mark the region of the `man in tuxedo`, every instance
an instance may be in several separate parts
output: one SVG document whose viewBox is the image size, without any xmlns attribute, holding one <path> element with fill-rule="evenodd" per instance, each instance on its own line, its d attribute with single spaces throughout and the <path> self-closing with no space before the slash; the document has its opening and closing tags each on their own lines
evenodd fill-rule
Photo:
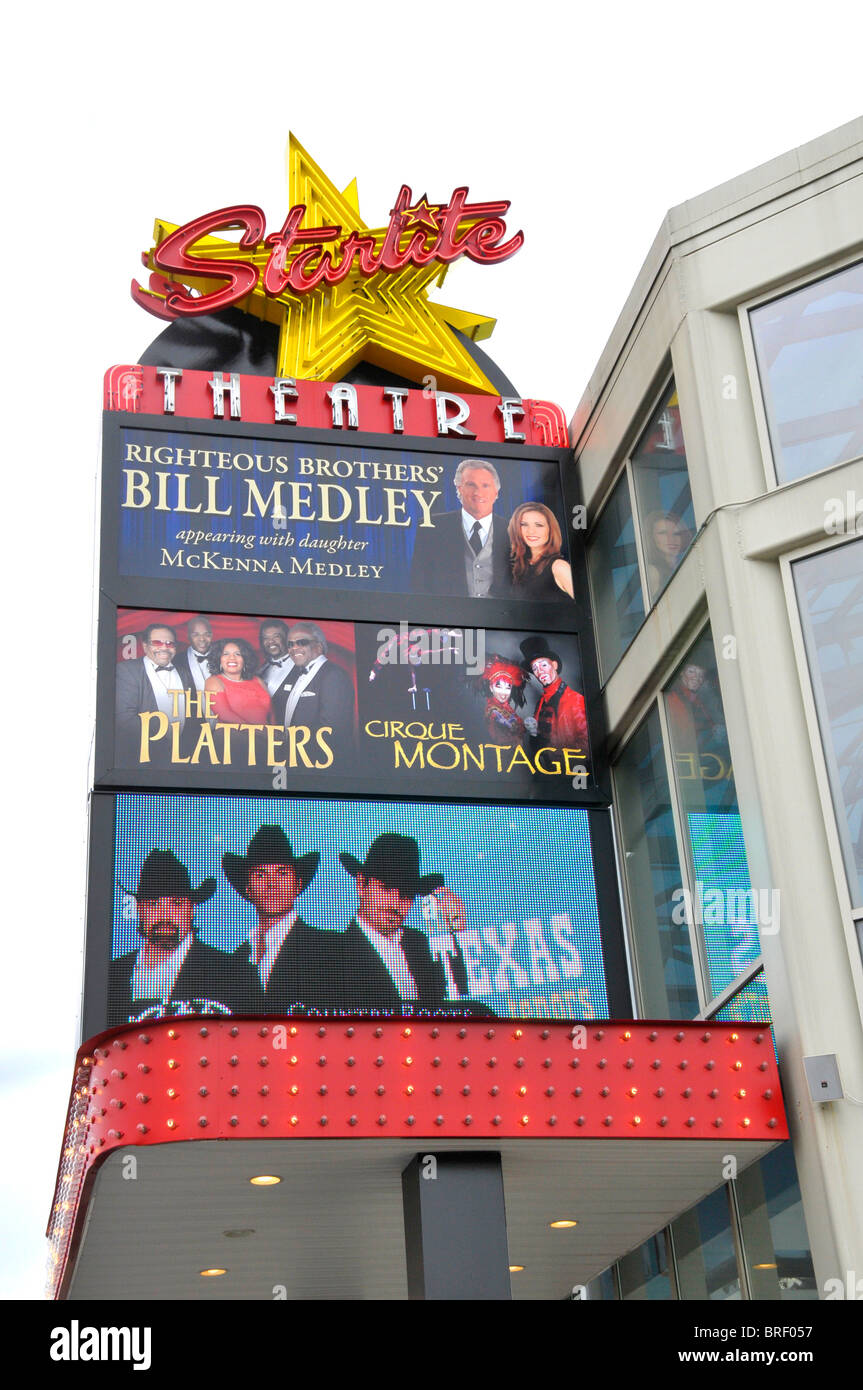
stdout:
<svg viewBox="0 0 863 1390">
<path fill-rule="evenodd" d="M 275 722 L 279 724 L 283 723 L 287 697 L 284 686 L 294 667 L 294 662 L 288 652 L 288 625 L 280 619 L 268 619 L 261 623 L 259 634 L 259 644 L 265 658 L 265 662 L 258 674 L 270 693 Z"/>
<path fill-rule="evenodd" d="M 142 635 L 143 657 L 118 661 L 116 669 L 116 692 L 115 719 L 117 760 L 121 765 L 135 767 L 140 763 L 142 721 L 140 714 L 159 711 L 167 715 L 169 722 L 179 721 L 181 728 L 181 748 L 185 750 L 191 730 L 187 730 L 185 691 L 192 686 L 191 676 L 185 657 L 177 654 L 176 632 L 169 624 L 157 622 L 148 625 Z M 149 765 L 170 765 L 172 739 L 168 736 L 150 744 Z"/>
<path fill-rule="evenodd" d="M 295 902 L 313 880 L 321 856 L 316 851 L 297 858 L 285 833 L 278 825 L 264 824 L 255 832 L 244 856 L 225 852 L 222 861 L 223 870 L 233 889 L 256 909 L 256 921 L 246 942 L 232 956 L 239 970 L 243 971 L 254 1000 L 250 1011 L 288 1015 L 297 1005 L 315 1006 L 321 1003 L 321 968 L 329 950 L 332 933 L 320 931 L 306 923 L 296 911 Z"/>
<path fill-rule="evenodd" d="M 187 623 L 188 648 L 184 655 L 191 675 L 191 687 L 199 692 L 203 691 L 205 681 L 211 673 L 209 665 L 209 656 L 213 641 L 213 633 L 209 619 L 202 614 Z"/>
<path fill-rule="evenodd" d="M 419 849 L 415 838 L 386 832 L 374 840 L 363 863 L 347 852 L 339 855 L 341 864 L 356 880 L 357 906 L 354 918 L 344 932 L 333 936 L 333 974 L 325 989 L 331 1006 L 346 1011 L 376 1011 L 411 1014 L 411 1007 L 443 1009 L 450 1000 L 453 1013 L 488 1016 L 491 1012 L 483 1005 L 467 1000 L 468 982 L 464 958 L 453 934 L 466 927 L 465 906 L 437 873 L 419 874 Z M 447 953 L 447 961 L 432 956 L 426 933 L 404 925 L 416 897 L 435 896 L 437 912 L 451 936 L 452 951 Z"/>
<path fill-rule="evenodd" d="M 307 727 L 312 735 L 323 728 L 331 731 L 323 736 L 332 751 L 335 765 L 344 767 L 346 758 L 350 756 L 354 743 L 354 689 L 352 679 L 344 669 L 328 659 L 326 638 L 320 628 L 312 622 L 298 622 L 290 628 L 287 637 L 287 649 L 293 660 L 294 666 L 281 689 L 285 696 L 284 723 L 286 729 L 292 726 Z"/>
<path fill-rule="evenodd" d="M 457 466 L 454 482 L 461 506 L 458 510 L 433 516 L 434 529 L 417 528 L 411 575 L 411 589 L 414 594 L 462 594 L 473 597 L 506 597 L 511 589 L 510 546 L 507 522 L 493 511 L 501 486 L 500 477 L 494 464 L 478 459 L 464 459 Z"/>
<path fill-rule="evenodd" d="M 235 1013 L 248 1006 L 243 988 L 244 979 L 228 955 L 201 943 L 195 937 L 193 926 L 194 907 L 209 900 L 216 891 L 216 879 L 207 878 L 194 890 L 187 868 L 169 851 L 153 849 L 142 864 L 137 890 L 124 889 L 136 902 L 138 932 L 142 940 L 140 947 L 112 961 L 109 967 L 108 1020 L 110 1026 L 134 1020 L 146 1012 L 196 1013 L 205 1012 Z M 203 1009 L 204 1001 L 216 1008 Z"/>
</svg>

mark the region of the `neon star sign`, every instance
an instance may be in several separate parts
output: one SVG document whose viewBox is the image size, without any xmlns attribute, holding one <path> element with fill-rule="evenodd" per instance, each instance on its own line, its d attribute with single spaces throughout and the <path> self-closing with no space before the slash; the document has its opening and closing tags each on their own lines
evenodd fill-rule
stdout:
<svg viewBox="0 0 863 1390">
<path fill-rule="evenodd" d="M 446 204 L 431 204 L 425 196 L 415 201 L 408 185 L 401 186 L 385 227 L 370 228 L 360 219 L 355 183 L 341 193 L 291 135 L 287 153 L 290 208 L 280 229 L 267 235 L 264 212 L 254 204 L 232 205 L 201 216 L 180 226 L 156 220 L 153 247 L 141 258 L 152 272 L 147 287 L 132 281 L 132 297 L 150 312 L 168 320 L 212 313 L 233 305 L 279 326 L 278 373 L 308 379 L 336 379 L 362 358 L 416 381 L 431 373 L 443 385 L 493 393 L 495 389 L 451 328 L 475 340 L 489 336 L 495 320 L 436 304 L 428 298 L 428 286 L 442 283 L 449 265 L 463 256 L 479 264 L 498 264 L 515 254 L 525 239 L 520 231 L 506 239 L 507 200 L 469 203 L 467 186 L 457 187 Z M 211 234 L 233 228 L 242 230 L 238 242 L 223 241 Z"/>
</svg>

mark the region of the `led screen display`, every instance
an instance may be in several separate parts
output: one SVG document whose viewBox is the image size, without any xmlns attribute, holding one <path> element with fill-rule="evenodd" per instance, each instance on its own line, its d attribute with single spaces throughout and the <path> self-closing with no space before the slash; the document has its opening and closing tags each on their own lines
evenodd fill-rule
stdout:
<svg viewBox="0 0 863 1390">
<path fill-rule="evenodd" d="M 142 785 L 285 791 L 306 789 L 315 778 L 332 791 L 452 795 L 572 802 L 596 796 L 579 642 L 575 635 L 410 624 L 406 621 L 379 624 L 189 611 L 119 608 L 103 708 L 114 694 L 113 747 L 103 755 L 117 781 L 130 771 L 153 777 Z"/>
<path fill-rule="evenodd" d="M 105 445 L 105 469 L 117 501 L 105 510 L 117 532 L 117 562 L 120 575 L 173 580 L 268 585 L 279 589 L 453 596 L 549 603 L 571 598 L 573 583 L 558 460 L 480 455 L 366 445 L 358 439 L 305 443 L 279 434 L 254 436 L 196 432 L 193 423 L 176 421 L 169 429 L 123 424 Z"/>
<path fill-rule="evenodd" d="M 334 1016 L 447 1016 L 589 1019 L 608 1016 L 608 1000 L 587 811 L 577 808 L 142 794 L 116 796 L 111 873 L 107 1025 L 186 1012 Z"/>
</svg>

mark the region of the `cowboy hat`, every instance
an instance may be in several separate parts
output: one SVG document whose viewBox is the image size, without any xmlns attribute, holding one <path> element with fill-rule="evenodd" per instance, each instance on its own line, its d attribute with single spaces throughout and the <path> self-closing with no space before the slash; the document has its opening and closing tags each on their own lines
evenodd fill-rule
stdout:
<svg viewBox="0 0 863 1390">
<path fill-rule="evenodd" d="M 172 852 L 154 849 L 147 856 L 140 871 L 137 891 L 125 888 L 119 881 L 121 889 L 139 901 L 154 901 L 164 897 L 185 897 L 198 904 L 208 901 L 216 891 L 217 885 L 216 879 L 211 877 L 204 880 L 197 889 L 193 890 L 188 870 Z"/>
<path fill-rule="evenodd" d="M 340 862 L 347 872 L 354 877 L 358 875 L 377 880 L 388 888 L 396 888 L 406 897 L 425 896 L 446 883 L 442 874 L 419 875 L 419 848 L 415 838 L 394 833 L 383 833 L 374 840 L 367 853 L 364 864 L 349 853 L 339 853 Z"/>
<path fill-rule="evenodd" d="M 300 893 L 309 885 L 318 867 L 320 856 L 318 852 L 312 852 L 301 857 L 295 857 L 290 841 L 280 826 L 266 824 L 259 827 L 250 841 L 245 856 L 226 852 L 222 859 L 222 865 L 226 878 L 238 894 L 245 898 L 249 872 L 253 869 L 265 865 L 287 865 L 292 868 L 301 883 Z"/>
</svg>

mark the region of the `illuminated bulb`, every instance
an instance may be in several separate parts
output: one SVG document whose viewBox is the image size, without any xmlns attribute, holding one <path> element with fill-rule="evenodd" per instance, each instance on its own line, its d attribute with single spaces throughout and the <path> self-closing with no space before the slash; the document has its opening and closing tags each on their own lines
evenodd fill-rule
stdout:
<svg viewBox="0 0 863 1390">
<path fill-rule="evenodd" d="M 289 1094 L 294 1095 L 298 1094 L 298 1086 L 295 1084 L 289 1088 Z"/>
<path fill-rule="evenodd" d="M 167 1128 L 172 1129 L 176 1127 L 176 1122 L 172 1119 L 167 1120 Z"/>
<path fill-rule="evenodd" d="M 281 1177 L 270 1174 L 262 1174 L 249 1179 L 250 1184 L 258 1186 L 271 1186 L 281 1183 Z"/>
<path fill-rule="evenodd" d="M 224 1268 L 218 1268 L 214 1267 L 201 1270 L 199 1273 L 201 1277 L 218 1277 L 226 1274 L 227 1270 Z"/>
<path fill-rule="evenodd" d="M 745 1089 L 740 1089 L 737 1093 L 738 1098 L 745 1098 L 746 1094 Z"/>
<path fill-rule="evenodd" d="M 520 1039 L 523 1035 L 523 1031 L 520 1029 L 516 1029 L 513 1035 L 515 1039 Z"/>
<path fill-rule="evenodd" d="M 176 1097 L 176 1090 L 173 1088 L 168 1088 L 167 1093 L 168 1097 L 172 1099 Z"/>
<path fill-rule="evenodd" d="M 633 1124 L 637 1126 L 642 1122 L 640 1115 L 634 1115 L 633 1118 Z"/>
<path fill-rule="evenodd" d="M 173 1040 L 177 1035 L 175 1029 L 168 1029 L 168 1037 Z"/>
<path fill-rule="evenodd" d="M 749 1127 L 751 1122 L 748 1117 L 744 1117 L 742 1121 L 743 1127 Z"/>
<path fill-rule="evenodd" d="M 739 1034 L 733 1033 L 730 1036 L 730 1041 L 734 1042 L 738 1041 Z"/>
<path fill-rule="evenodd" d="M 290 1122 L 293 1127 L 298 1123 L 298 1117 L 294 1115 L 290 1117 Z"/>
<path fill-rule="evenodd" d="M 733 1065 L 735 1070 L 741 1070 L 743 1065 L 741 1061 L 737 1060 Z"/>
<path fill-rule="evenodd" d="M 630 1097 L 635 1097 L 637 1094 L 637 1087 L 632 1086 L 628 1093 Z"/>
<path fill-rule="evenodd" d="M 521 1272 L 525 1271 L 523 1266 L 515 1264 L 513 1265 L 509 1265 L 509 1273 Z"/>
<path fill-rule="evenodd" d="M 290 1066 L 295 1066 L 298 1060 L 295 1055 L 290 1057 L 289 1062 Z"/>
<path fill-rule="evenodd" d="M 289 1031 L 289 1035 L 293 1037 L 297 1035 L 297 1028 L 294 1026 L 292 1026 Z"/>
<path fill-rule="evenodd" d="M 168 1065 L 169 1069 L 175 1069 L 179 1065 L 175 1059 L 168 1059 Z"/>
<path fill-rule="evenodd" d="M 527 1094 L 527 1086 L 521 1086 L 518 1091 L 517 1094 L 524 1096 Z"/>
<path fill-rule="evenodd" d="M 409 1056 L 404 1059 L 404 1065 L 408 1066 L 412 1066 L 413 1061 L 412 1057 Z"/>
<path fill-rule="evenodd" d="M 529 1118 L 527 1115 L 523 1115 L 520 1120 L 520 1123 L 525 1127 L 529 1122 Z"/>
<path fill-rule="evenodd" d="M 409 1026 L 403 1030 L 402 1036 L 406 1038 L 411 1036 L 412 1032 L 411 1028 Z"/>
<path fill-rule="evenodd" d="M 630 1031 L 625 1031 L 623 1035 L 623 1040 L 630 1040 L 632 1035 Z"/>
<path fill-rule="evenodd" d="M 414 1093 L 414 1089 L 413 1085 L 410 1085 L 405 1088 L 405 1094 L 409 1096 Z"/>
</svg>

